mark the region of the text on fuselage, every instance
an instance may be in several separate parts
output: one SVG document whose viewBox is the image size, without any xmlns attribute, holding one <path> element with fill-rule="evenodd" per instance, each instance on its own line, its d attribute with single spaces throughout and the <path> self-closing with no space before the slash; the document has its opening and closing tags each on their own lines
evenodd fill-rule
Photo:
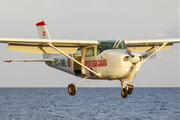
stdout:
<svg viewBox="0 0 180 120">
<path fill-rule="evenodd" d="M 102 67 L 107 66 L 107 59 L 101 59 L 97 60 L 90 60 L 84 61 L 85 66 L 90 67 L 88 68 L 93 67 Z"/>
<path fill-rule="evenodd" d="M 66 60 L 67 59 L 61 59 L 55 58 L 54 60 L 54 64 L 55 66 L 68 67 L 66 66 L 70 67 L 70 59 Z"/>
</svg>

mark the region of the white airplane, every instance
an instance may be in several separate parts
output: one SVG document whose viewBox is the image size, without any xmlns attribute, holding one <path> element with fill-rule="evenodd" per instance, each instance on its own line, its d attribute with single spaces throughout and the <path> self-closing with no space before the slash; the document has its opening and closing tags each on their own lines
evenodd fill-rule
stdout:
<svg viewBox="0 0 180 120">
<path fill-rule="evenodd" d="M 174 39 L 164 39 L 142 40 L 131 40 L 125 41 L 120 38 L 117 40 L 63 40 L 56 40 L 51 38 L 47 29 L 44 21 L 43 21 L 36 24 L 38 31 L 40 39 L 24 39 L 4 38 L 0 38 L 0 43 L 7 43 L 9 44 L 7 49 L 10 50 L 23 52 L 30 53 L 43 53 L 43 60 L 8 60 L 4 61 L 9 63 L 14 62 L 45 62 L 49 66 L 63 71 L 82 78 L 80 81 L 75 84 L 70 84 L 68 87 L 68 91 L 71 96 L 75 95 L 77 90 L 77 86 L 82 80 L 87 79 L 93 79 L 116 80 L 120 80 L 122 88 L 121 93 L 122 97 L 125 98 L 133 92 L 133 80 L 134 76 L 138 73 L 143 63 L 152 56 L 160 50 L 172 48 L 173 43 L 180 43 L 180 38 Z M 137 52 L 145 52 L 150 54 L 141 55 Z"/>
</svg>

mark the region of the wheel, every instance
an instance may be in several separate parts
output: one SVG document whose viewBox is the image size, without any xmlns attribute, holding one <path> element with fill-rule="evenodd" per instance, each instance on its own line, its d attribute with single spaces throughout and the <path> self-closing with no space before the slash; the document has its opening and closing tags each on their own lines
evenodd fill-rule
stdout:
<svg viewBox="0 0 180 120">
<path fill-rule="evenodd" d="M 123 88 L 121 91 L 121 95 L 124 99 L 125 98 L 128 96 L 128 92 L 126 88 Z"/>
<path fill-rule="evenodd" d="M 69 94 L 72 96 L 76 94 L 76 86 L 73 84 L 69 84 L 68 89 Z"/>
<path fill-rule="evenodd" d="M 128 94 L 131 94 L 133 91 L 133 85 L 131 85 L 128 89 Z"/>
</svg>

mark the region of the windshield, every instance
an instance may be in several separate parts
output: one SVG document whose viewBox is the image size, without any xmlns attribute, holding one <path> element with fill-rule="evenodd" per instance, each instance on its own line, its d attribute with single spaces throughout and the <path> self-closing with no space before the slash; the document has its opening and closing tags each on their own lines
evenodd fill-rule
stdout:
<svg viewBox="0 0 180 120">
<path fill-rule="evenodd" d="M 116 40 L 110 40 L 108 41 L 97 41 L 99 42 L 97 46 L 97 55 L 98 55 L 102 52 L 109 49 L 126 49 L 126 46 L 124 41 L 123 40 L 119 42 L 116 42 Z"/>
</svg>

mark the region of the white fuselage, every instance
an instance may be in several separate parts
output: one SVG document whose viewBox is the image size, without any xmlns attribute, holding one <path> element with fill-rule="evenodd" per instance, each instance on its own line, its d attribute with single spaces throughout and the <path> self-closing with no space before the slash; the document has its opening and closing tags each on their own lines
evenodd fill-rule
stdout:
<svg viewBox="0 0 180 120">
<path fill-rule="evenodd" d="M 112 49 L 108 50 L 106 50 L 101 53 L 98 55 L 93 56 L 89 57 L 84 57 L 84 65 L 96 72 L 100 74 L 100 77 L 97 76 L 87 70 L 86 69 L 84 73 L 79 72 L 80 74 L 80 75 L 76 73 L 77 67 L 78 67 L 74 61 L 73 61 L 61 54 L 56 54 L 58 55 L 51 56 L 51 59 L 54 59 L 54 62 L 46 62 L 46 64 L 50 66 L 66 72 L 77 76 L 81 76 L 83 74 L 86 76 L 91 76 L 88 78 L 93 79 L 99 79 L 97 78 L 104 79 L 118 79 L 125 78 L 129 75 L 133 65 L 131 61 L 130 62 L 130 57 L 126 50 Z M 140 69 L 142 64 L 142 60 L 136 64 L 136 69 L 134 75 L 134 76 L 138 73 Z M 141 55 L 137 53 L 133 53 L 137 55 L 137 56 L 141 56 Z M 82 69 L 79 65 L 79 70 L 80 72 L 83 68 Z M 73 54 L 68 54 L 73 57 L 74 57 Z M 125 59 L 126 55 L 128 57 Z"/>
</svg>

